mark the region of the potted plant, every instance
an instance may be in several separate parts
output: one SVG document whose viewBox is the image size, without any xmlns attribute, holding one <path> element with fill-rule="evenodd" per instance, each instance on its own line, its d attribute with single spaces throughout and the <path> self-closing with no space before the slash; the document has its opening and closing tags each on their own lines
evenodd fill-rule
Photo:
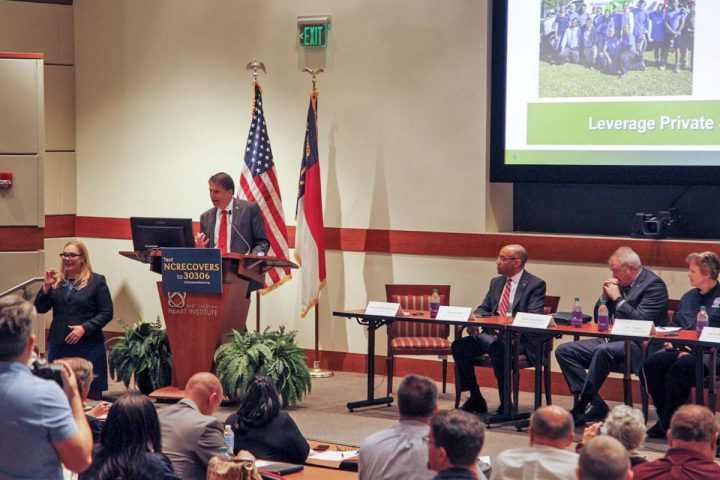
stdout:
<svg viewBox="0 0 720 480">
<path fill-rule="evenodd" d="M 138 389 L 144 394 L 148 394 L 157 389 L 171 384 L 172 376 L 172 360 L 168 336 L 158 316 L 154 322 L 146 323 L 141 321 L 130 327 L 126 325 L 121 321 L 125 334 L 111 349 L 108 360 L 110 372 L 113 379 L 122 381 L 128 389 L 133 378 Z"/>
<path fill-rule="evenodd" d="M 311 390 L 311 379 L 304 350 L 295 344 L 296 331 L 285 332 L 284 325 L 277 331 L 271 331 L 267 328 L 262 332 L 239 332 L 235 330 L 228 334 L 230 341 L 220 346 L 215 352 L 216 374 L 223 386 L 225 393 L 231 398 L 237 398 L 255 374 L 261 373 L 267 375 L 273 379 L 283 399 L 283 408 L 290 404 L 298 404 Z"/>
</svg>

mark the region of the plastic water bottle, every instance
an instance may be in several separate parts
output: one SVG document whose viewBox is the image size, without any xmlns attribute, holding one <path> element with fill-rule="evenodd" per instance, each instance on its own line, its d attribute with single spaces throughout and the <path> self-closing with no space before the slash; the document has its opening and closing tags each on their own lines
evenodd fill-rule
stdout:
<svg viewBox="0 0 720 480">
<path fill-rule="evenodd" d="M 433 293 L 430 297 L 430 314 L 431 318 L 436 318 L 440 305 L 440 298 L 437 289 L 433 289 Z"/>
<path fill-rule="evenodd" d="M 609 315 L 608 310 L 605 299 L 602 299 L 599 308 L 598 306 L 597 321 L 598 327 L 598 331 L 609 331 Z"/>
<path fill-rule="evenodd" d="M 230 425 L 226 425 L 224 429 L 224 437 L 226 449 L 231 457 L 234 453 L 234 433 Z"/>
<path fill-rule="evenodd" d="M 709 318 L 705 306 L 701 306 L 701 308 L 697 315 L 696 322 L 696 327 L 698 338 L 702 333 L 703 329 L 709 325 Z"/>
<path fill-rule="evenodd" d="M 228 448 L 226 446 L 222 446 L 220 449 L 220 453 L 219 457 L 224 460 L 232 460 L 232 455 L 228 452 Z"/>
<path fill-rule="evenodd" d="M 580 302 L 580 297 L 575 297 L 575 298 L 572 310 L 571 323 L 572 327 L 581 328 L 583 324 L 583 319 L 582 308 Z"/>
</svg>

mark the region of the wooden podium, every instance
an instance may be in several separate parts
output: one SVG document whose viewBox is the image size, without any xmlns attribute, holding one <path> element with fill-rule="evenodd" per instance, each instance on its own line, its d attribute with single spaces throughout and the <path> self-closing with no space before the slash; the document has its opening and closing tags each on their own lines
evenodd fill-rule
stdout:
<svg viewBox="0 0 720 480">
<path fill-rule="evenodd" d="M 151 394 L 152 398 L 173 399 L 182 399 L 184 386 L 192 375 L 198 372 L 211 370 L 215 350 L 223 342 L 223 335 L 234 329 L 242 331 L 246 331 L 246 320 L 250 305 L 250 282 L 264 283 L 265 274 L 268 270 L 278 267 L 299 268 L 295 263 L 274 257 L 227 253 L 222 255 L 222 273 L 223 293 L 164 292 L 162 281 L 157 281 L 157 289 L 168 334 L 172 355 L 173 386 L 158 389 Z M 119 252 L 124 256 L 143 263 L 148 263 L 153 272 L 161 274 L 162 264 L 162 250 L 154 250 L 149 252 Z"/>
</svg>

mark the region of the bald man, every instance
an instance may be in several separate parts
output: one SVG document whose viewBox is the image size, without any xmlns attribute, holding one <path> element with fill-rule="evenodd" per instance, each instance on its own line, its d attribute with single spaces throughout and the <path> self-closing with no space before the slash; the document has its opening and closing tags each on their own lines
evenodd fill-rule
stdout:
<svg viewBox="0 0 720 480">
<path fill-rule="evenodd" d="M 475 311 L 476 316 L 513 316 L 519 312 L 543 314 L 544 310 L 546 289 L 545 281 L 523 269 L 528 259 L 528 253 L 522 245 L 513 244 L 504 246 L 500 251 L 496 261 L 496 269 L 499 276 L 492 279 L 484 301 Z M 480 391 L 475 375 L 473 359 L 487 353 L 491 355 L 493 368 L 497 381 L 501 403 L 497 410 L 499 414 L 504 408 L 502 401 L 503 396 L 504 348 L 503 342 L 492 332 L 472 332 L 469 336 L 455 340 L 450 347 L 459 374 L 462 390 L 469 390 L 470 398 L 463 404 L 462 409 L 472 413 L 483 414 L 488 411 L 487 403 Z M 528 346 L 527 336 L 522 335 L 520 345 L 521 353 L 525 353 L 530 361 L 535 364 L 534 350 Z"/>
<path fill-rule="evenodd" d="M 225 446 L 223 423 L 212 415 L 218 410 L 223 397 L 223 390 L 220 382 L 214 374 L 207 372 L 201 372 L 192 376 L 185 386 L 185 397 L 177 403 L 159 410 L 158 414 L 161 426 L 162 444 L 163 453 L 169 457 L 177 475 L 183 479 L 205 479 L 207 466 L 210 458 L 221 453 L 221 448 Z"/>
<path fill-rule="evenodd" d="M 578 463 L 578 454 L 567 450 L 574 440 L 574 424 L 571 414 L 561 407 L 553 405 L 538 409 L 532 416 L 529 431 L 530 447 L 506 450 L 500 453 L 493 461 L 491 480 L 498 479 L 509 479 L 540 478 L 547 480 L 575 480 Z"/>
</svg>

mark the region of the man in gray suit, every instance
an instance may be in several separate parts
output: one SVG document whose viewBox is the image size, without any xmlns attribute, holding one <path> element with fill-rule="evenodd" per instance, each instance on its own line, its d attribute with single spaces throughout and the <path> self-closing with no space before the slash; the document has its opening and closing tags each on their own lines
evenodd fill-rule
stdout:
<svg viewBox="0 0 720 480">
<path fill-rule="evenodd" d="M 210 458 L 221 453 L 221 448 L 225 446 L 223 424 L 211 414 L 218 410 L 223 397 L 223 389 L 217 377 L 211 373 L 201 372 L 192 376 L 186 385 L 184 398 L 174 405 L 159 410 L 158 414 L 161 426 L 162 450 L 170 459 L 177 475 L 183 479 L 205 479 L 207 466 Z"/>
<path fill-rule="evenodd" d="M 221 172 L 209 177 L 209 192 L 213 207 L 202 214 L 200 218 L 200 231 L 195 237 L 195 247 L 220 248 L 223 253 L 232 252 L 256 255 L 265 255 L 269 247 L 263 219 L 257 203 L 241 200 L 235 198 L 235 186 L 232 177 L 226 173 Z"/>
<path fill-rule="evenodd" d="M 581 395 L 578 402 L 571 412 L 576 425 L 591 421 L 603 420 L 607 415 L 609 408 L 598 392 L 613 368 L 625 362 L 625 345 L 623 341 L 608 341 L 602 337 L 585 340 L 565 343 L 556 348 L 555 354 L 564 376 L 572 393 Z M 631 248 L 622 245 L 609 257 L 608 264 L 613 276 L 603 282 L 601 299 L 606 301 L 610 315 L 617 319 L 652 321 L 659 326 L 667 324 L 668 293 L 666 285 L 661 278 L 647 268 L 643 268 L 640 258 Z M 631 365 L 634 373 L 639 374 L 642 366 L 642 355 L 641 346 L 633 341 L 631 345 Z M 660 344 L 650 346 L 652 354 L 653 348 L 660 348 Z M 597 305 L 594 312 L 597 319 Z"/>
</svg>

